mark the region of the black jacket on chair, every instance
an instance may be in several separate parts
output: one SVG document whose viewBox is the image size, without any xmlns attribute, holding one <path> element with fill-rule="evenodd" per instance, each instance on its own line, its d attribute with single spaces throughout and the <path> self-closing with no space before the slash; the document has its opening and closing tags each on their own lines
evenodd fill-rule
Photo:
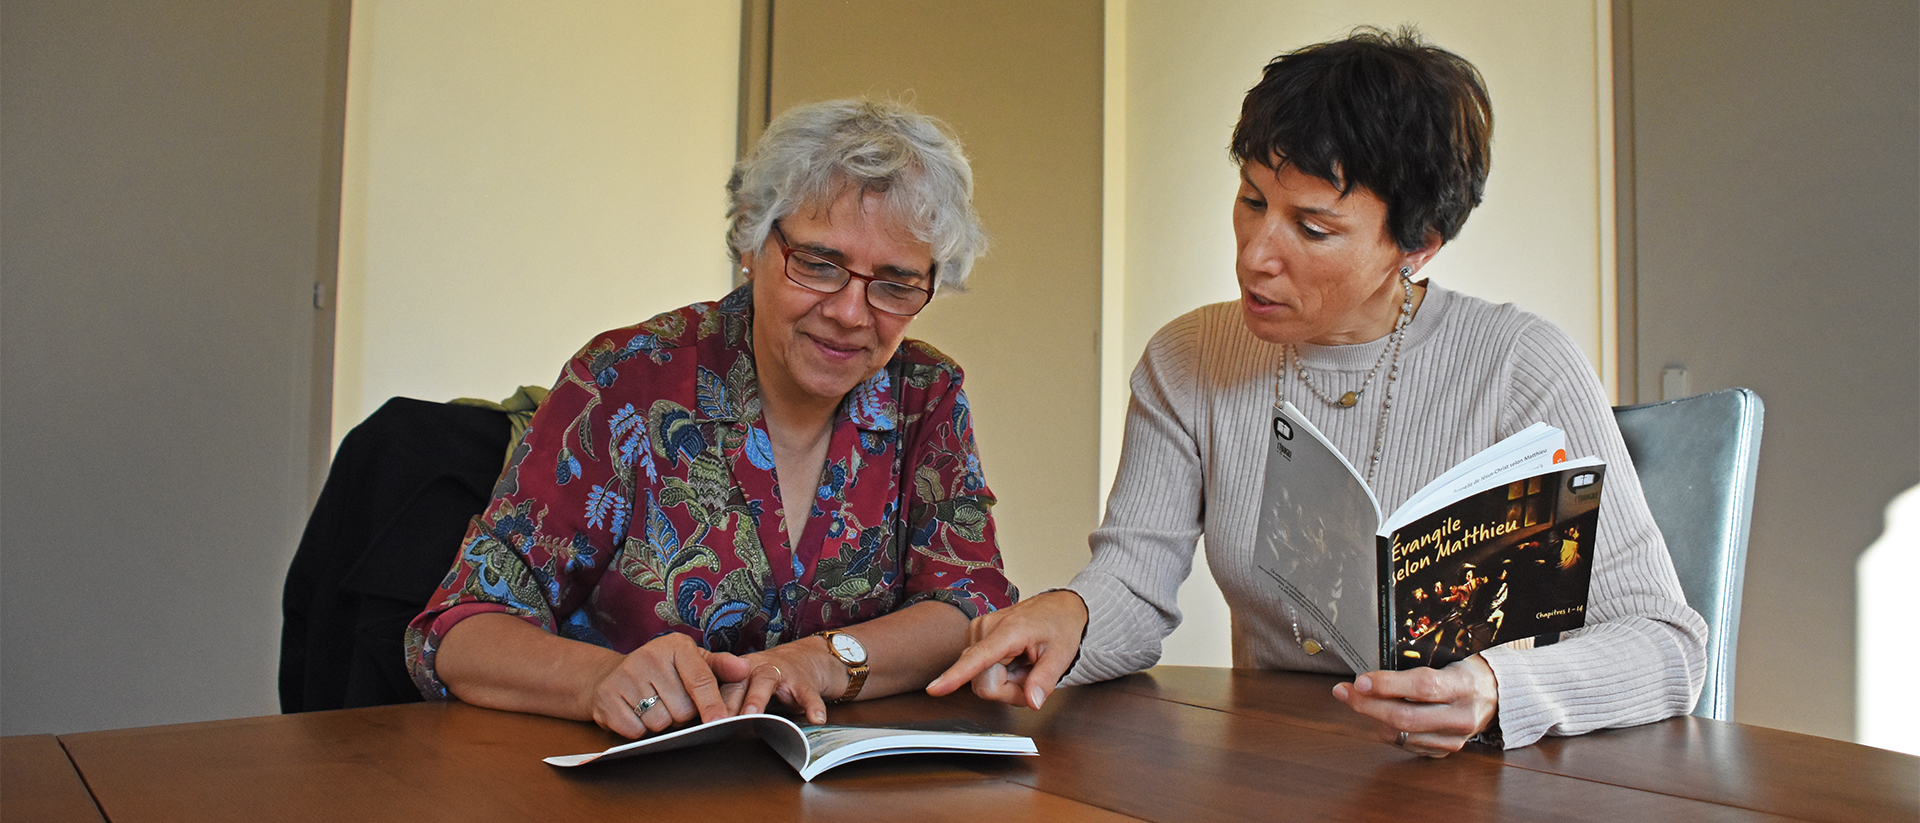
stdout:
<svg viewBox="0 0 1920 823">
<path fill-rule="evenodd" d="M 284 589 L 279 695 L 283 713 L 420 701 L 406 668 L 401 637 L 408 622 L 420 612 L 450 568 L 471 518 L 483 511 L 503 465 L 510 436 L 509 414 L 499 410 L 394 397 L 346 435 L 340 446 L 291 565 Z"/>
</svg>

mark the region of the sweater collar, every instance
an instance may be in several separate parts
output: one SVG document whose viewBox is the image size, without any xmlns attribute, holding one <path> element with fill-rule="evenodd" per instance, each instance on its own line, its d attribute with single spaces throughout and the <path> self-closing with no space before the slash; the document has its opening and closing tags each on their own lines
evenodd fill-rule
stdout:
<svg viewBox="0 0 1920 823">
<path fill-rule="evenodd" d="M 1381 352 L 1392 342 L 1390 333 L 1372 341 L 1343 345 L 1319 345 L 1305 342 L 1294 345 L 1302 362 L 1317 370 L 1366 372 L 1380 360 Z M 1402 348 L 1403 354 L 1416 348 L 1432 337 L 1434 330 L 1441 326 L 1444 314 L 1450 309 L 1454 293 L 1429 279 L 1425 281 L 1426 293 L 1413 318 L 1406 327 Z"/>
</svg>

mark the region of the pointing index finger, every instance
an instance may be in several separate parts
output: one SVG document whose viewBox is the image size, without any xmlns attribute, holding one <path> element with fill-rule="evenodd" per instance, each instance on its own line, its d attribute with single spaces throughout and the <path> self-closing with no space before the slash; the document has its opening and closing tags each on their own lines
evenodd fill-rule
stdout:
<svg viewBox="0 0 1920 823">
<path fill-rule="evenodd" d="M 943 696 L 952 692 L 994 665 L 1007 663 L 1017 658 L 1023 649 L 1021 644 L 1004 637 L 997 639 L 990 635 L 964 650 L 954 664 L 937 677 L 927 686 L 926 691 L 932 696 Z"/>
</svg>

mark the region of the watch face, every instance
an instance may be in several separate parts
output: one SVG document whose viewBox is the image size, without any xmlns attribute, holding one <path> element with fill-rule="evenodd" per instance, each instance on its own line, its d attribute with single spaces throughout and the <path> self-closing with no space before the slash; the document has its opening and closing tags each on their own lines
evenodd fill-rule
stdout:
<svg viewBox="0 0 1920 823">
<path fill-rule="evenodd" d="M 861 665 L 866 663 L 867 652 L 856 638 L 844 633 L 831 634 L 830 640 L 837 655 L 844 661 L 853 665 Z"/>
</svg>

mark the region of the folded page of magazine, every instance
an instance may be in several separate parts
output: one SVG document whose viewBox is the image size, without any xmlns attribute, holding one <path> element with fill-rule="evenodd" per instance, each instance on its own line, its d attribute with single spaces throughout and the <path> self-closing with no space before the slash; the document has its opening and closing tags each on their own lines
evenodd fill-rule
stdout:
<svg viewBox="0 0 1920 823">
<path fill-rule="evenodd" d="M 1566 460 L 1564 431 L 1540 421 L 1470 457 L 1427 484 L 1408 498 L 1382 526 L 1382 531 L 1390 531 L 1416 516 L 1444 503 L 1505 482 L 1514 475 L 1523 476 Z"/>
<path fill-rule="evenodd" d="M 1032 756 L 1039 753 L 1030 737 L 992 732 L 969 721 L 956 720 L 888 727 L 837 725 L 800 726 L 786 717 L 765 713 L 738 715 L 614 746 L 599 752 L 548 757 L 543 762 L 562 768 L 644 754 L 654 754 L 730 738 L 749 728 L 763 739 L 807 781 L 833 767 L 873 757 L 901 754 L 947 753 L 1001 754 Z"/>
</svg>

